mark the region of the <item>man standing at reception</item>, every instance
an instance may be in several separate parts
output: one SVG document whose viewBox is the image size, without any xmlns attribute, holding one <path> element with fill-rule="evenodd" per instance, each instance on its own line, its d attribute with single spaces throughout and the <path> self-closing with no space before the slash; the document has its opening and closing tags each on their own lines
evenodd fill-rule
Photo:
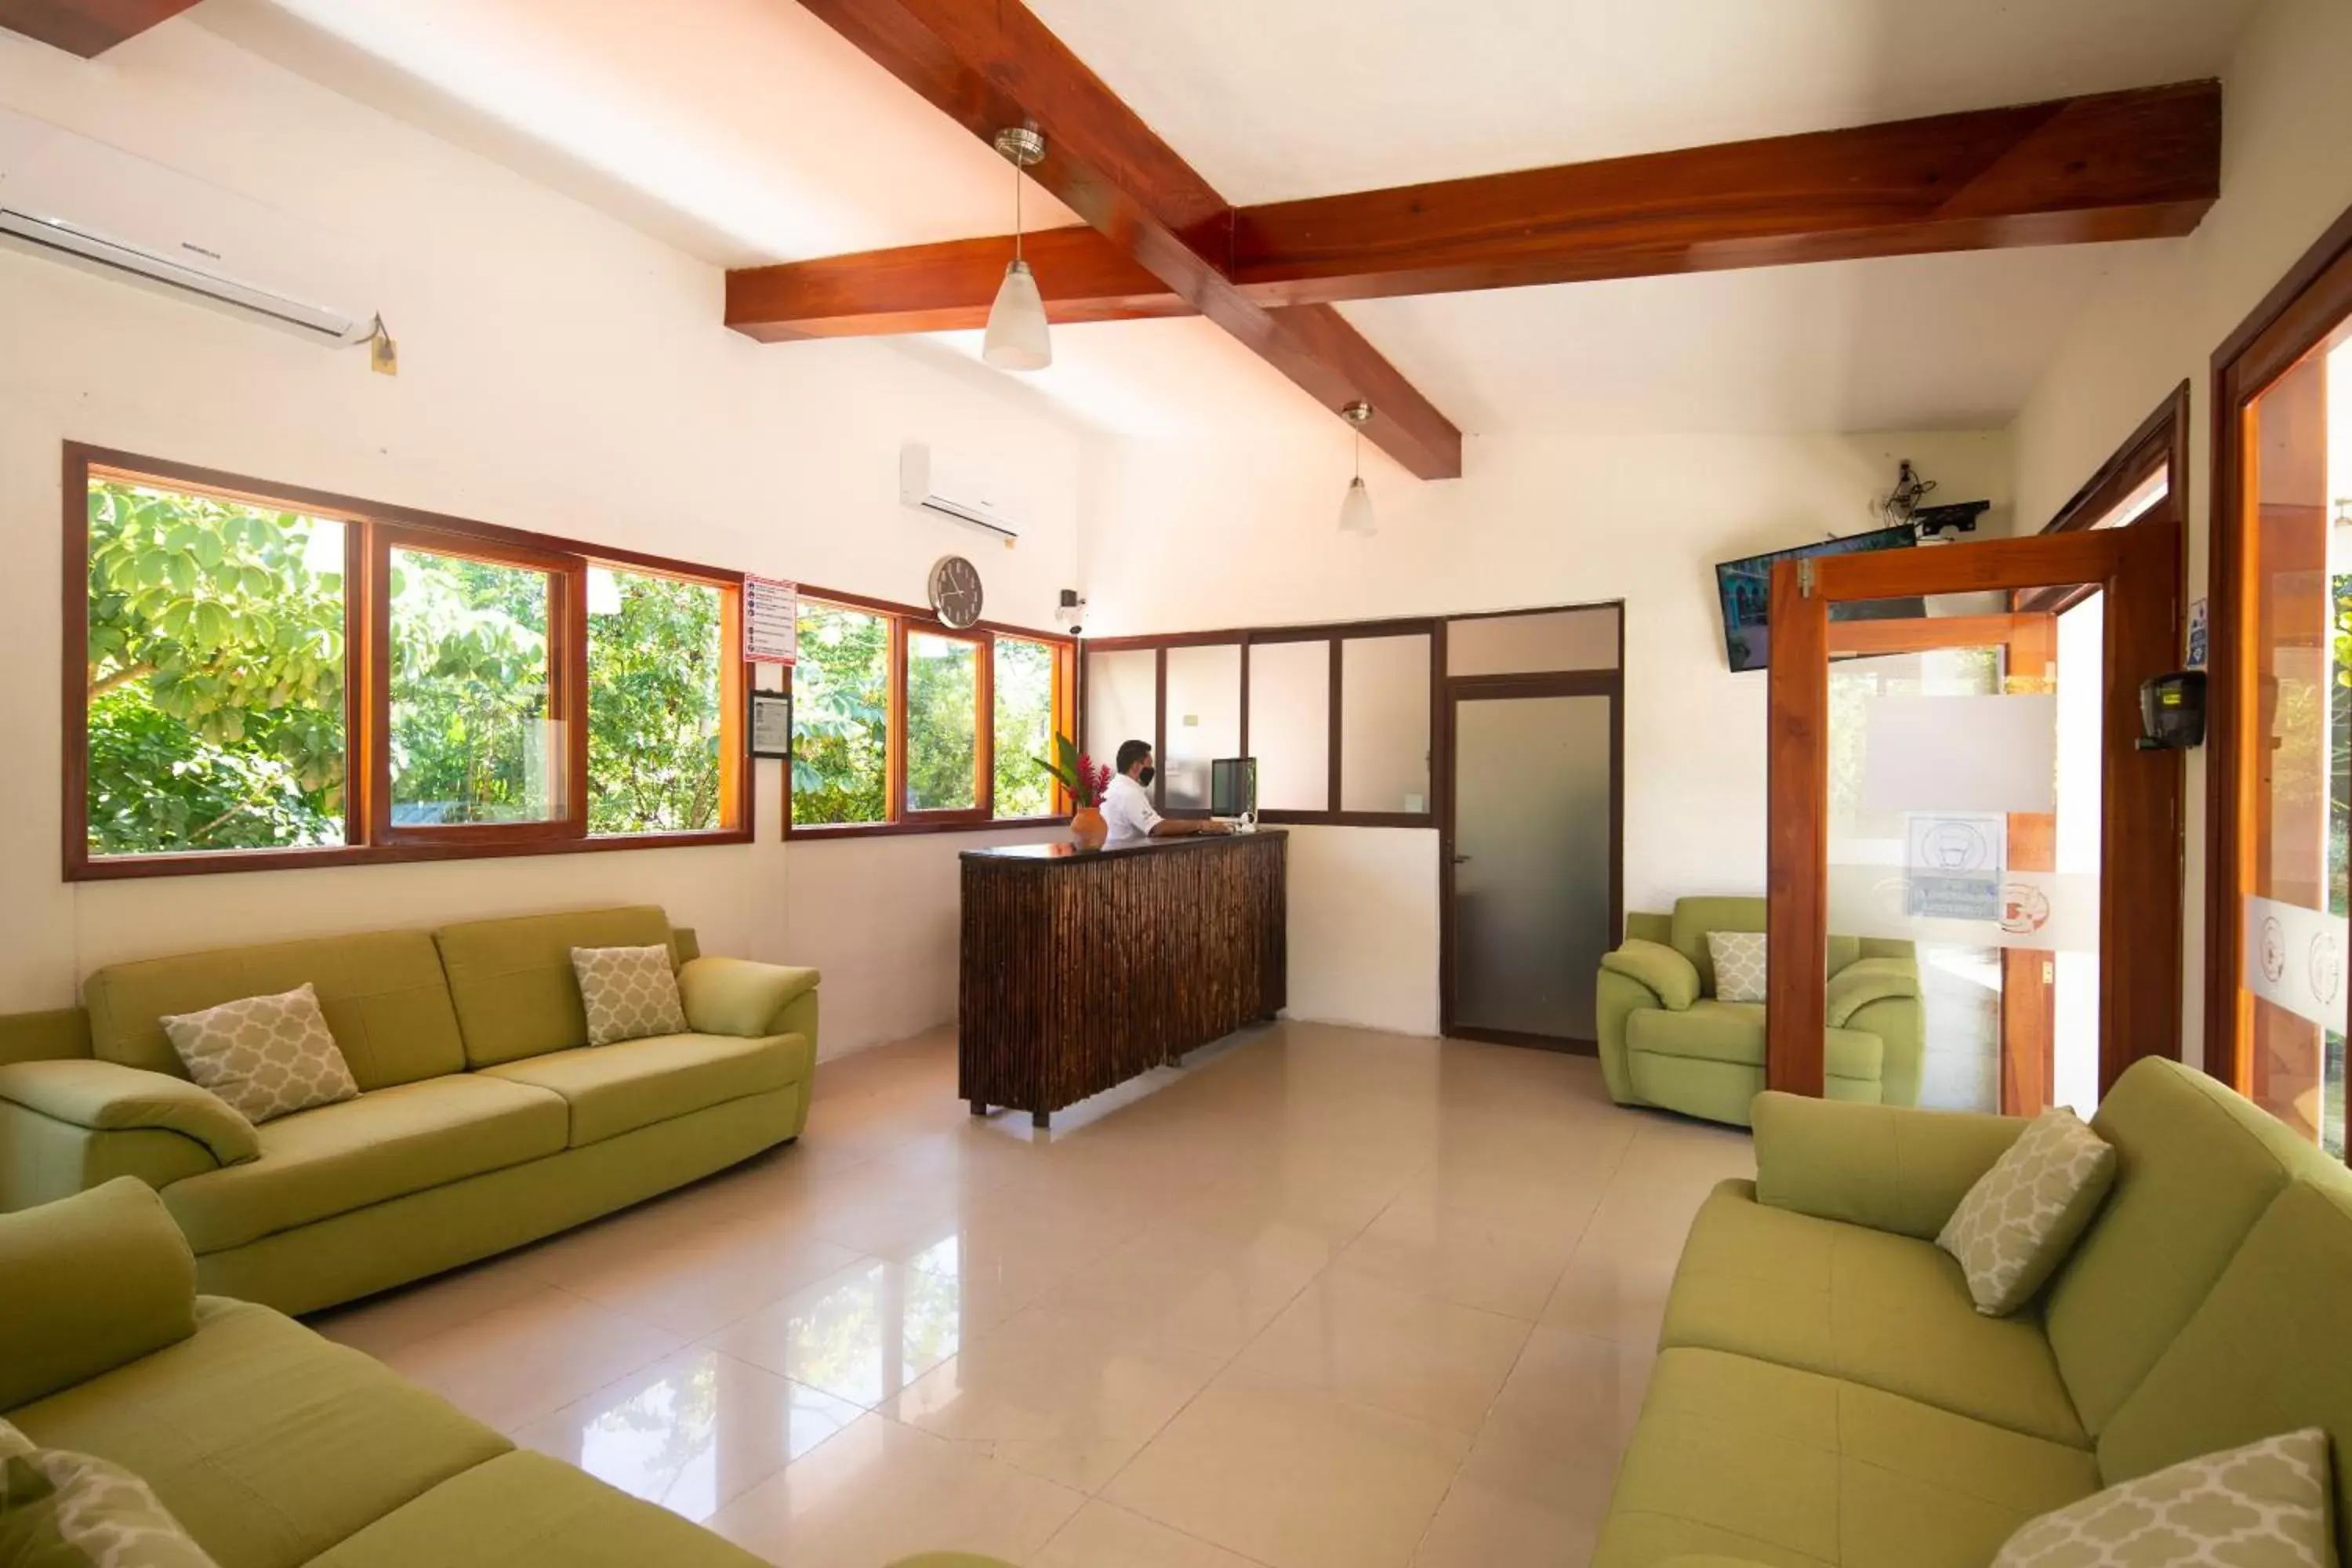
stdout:
<svg viewBox="0 0 2352 1568">
<path fill-rule="evenodd" d="M 1227 825 L 1212 819 L 1174 820 L 1162 817 L 1152 806 L 1148 789 L 1156 773 L 1151 744 L 1139 739 L 1123 742 L 1116 755 L 1116 773 L 1100 808 L 1108 829 L 1106 848 L 1135 844 L 1148 838 L 1229 833 Z"/>
</svg>

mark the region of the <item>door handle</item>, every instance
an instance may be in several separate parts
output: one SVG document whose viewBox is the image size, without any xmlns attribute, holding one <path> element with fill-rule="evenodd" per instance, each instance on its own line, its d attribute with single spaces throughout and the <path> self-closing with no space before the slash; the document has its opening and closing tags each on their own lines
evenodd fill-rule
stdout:
<svg viewBox="0 0 2352 1568">
<path fill-rule="evenodd" d="M 1468 862 L 1472 858 L 1466 855 L 1456 854 L 1450 857 L 1453 864 L 1460 864 Z"/>
</svg>

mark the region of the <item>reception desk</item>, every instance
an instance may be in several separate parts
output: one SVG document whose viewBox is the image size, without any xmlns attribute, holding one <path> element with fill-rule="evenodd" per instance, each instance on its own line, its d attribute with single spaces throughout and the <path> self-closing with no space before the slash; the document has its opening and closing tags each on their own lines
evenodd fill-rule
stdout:
<svg viewBox="0 0 2352 1568">
<path fill-rule="evenodd" d="M 969 850 L 961 856 L 960 1090 L 977 1115 L 997 1106 L 1027 1110 L 1041 1128 L 1058 1110 L 1278 1011 L 1286 1000 L 1286 833 L 1265 829 L 1254 834 L 1171 838 L 1089 852 L 1065 843 Z"/>
</svg>

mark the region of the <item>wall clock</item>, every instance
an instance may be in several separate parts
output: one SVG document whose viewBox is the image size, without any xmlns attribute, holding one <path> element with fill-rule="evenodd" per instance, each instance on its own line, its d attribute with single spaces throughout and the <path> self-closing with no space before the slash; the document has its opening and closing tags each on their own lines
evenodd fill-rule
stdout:
<svg viewBox="0 0 2352 1568">
<path fill-rule="evenodd" d="M 971 626 L 982 617 L 983 593 L 980 576 L 969 559 L 952 555 L 940 558 L 932 567 L 929 580 L 929 605 L 942 624 L 959 629 Z"/>
</svg>

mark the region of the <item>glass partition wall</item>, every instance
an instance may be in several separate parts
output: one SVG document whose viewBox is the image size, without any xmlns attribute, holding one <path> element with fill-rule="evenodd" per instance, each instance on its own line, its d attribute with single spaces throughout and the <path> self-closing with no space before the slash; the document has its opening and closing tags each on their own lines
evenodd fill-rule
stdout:
<svg viewBox="0 0 2352 1568">
<path fill-rule="evenodd" d="M 1125 740 L 1147 740 L 1159 754 L 1159 808 L 1170 816 L 1207 815 L 1209 764 L 1221 755 L 1255 758 L 1261 821 L 1282 826 L 1428 829 L 1438 836 L 1442 1019 L 1447 1033 L 1542 1046 L 1589 1049 L 1595 1037 L 1593 976 L 1622 927 L 1622 607 L 1612 604 L 1449 617 L 1100 639 L 1084 645 L 1082 705 L 1086 750 L 1108 763 Z"/>
<path fill-rule="evenodd" d="M 2341 1158 L 2346 1151 L 2347 916 L 2347 814 L 2352 814 L 2352 214 L 2216 357 L 2217 436 L 2213 552 L 2214 656 L 2208 941 L 2215 979 L 2208 996 L 2208 1066 L 2303 1136 Z"/>
</svg>

